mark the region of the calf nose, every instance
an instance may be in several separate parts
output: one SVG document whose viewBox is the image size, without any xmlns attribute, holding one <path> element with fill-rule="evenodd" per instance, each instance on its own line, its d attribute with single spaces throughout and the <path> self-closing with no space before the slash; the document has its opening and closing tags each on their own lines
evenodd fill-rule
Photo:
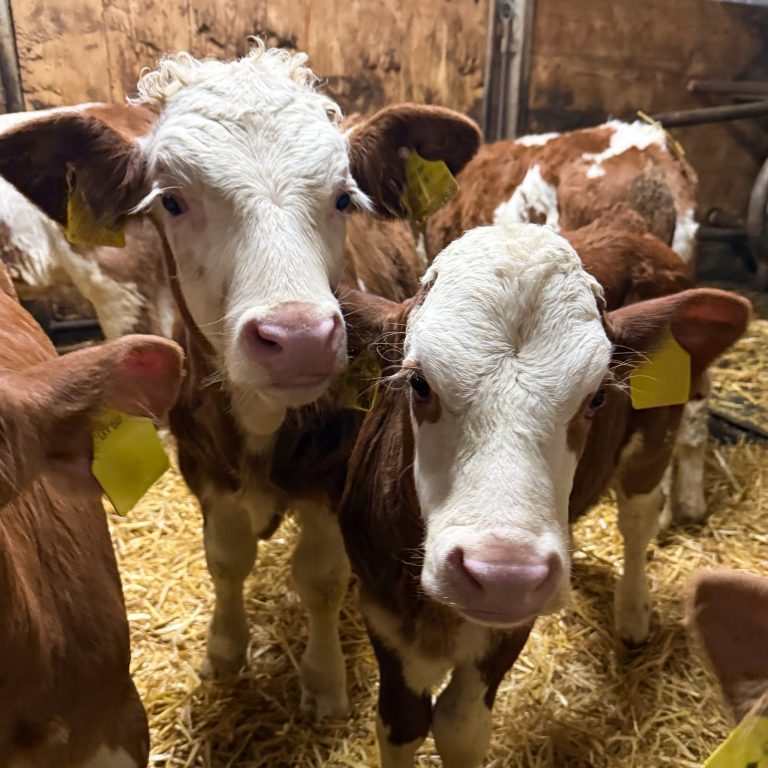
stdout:
<svg viewBox="0 0 768 768">
<path fill-rule="evenodd" d="M 447 568 L 449 587 L 454 593 L 455 601 L 462 610 L 473 618 L 494 623 L 512 624 L 531 619 L 543 611 L 555 595 L 564 568 L 557 554 L 541 555 L 530 549 L 517 545 L 493 546 L 468 550 L 458 547 L 450 552 L 447 559 Z"/>
<path fill-rule="evenodd" d="M 250 320 L 244 324 L 241 334 L 244 348 L 251 359 L 266 369 L 274 386 L 295 388 L 316 386 L 339 371 L 343 358 L 340 353 L 345 343 L 345 330 L 339 314 L 320 316 L 311 305 L 299 303 L 288 304 L 259 320 Z"/>
</svg>

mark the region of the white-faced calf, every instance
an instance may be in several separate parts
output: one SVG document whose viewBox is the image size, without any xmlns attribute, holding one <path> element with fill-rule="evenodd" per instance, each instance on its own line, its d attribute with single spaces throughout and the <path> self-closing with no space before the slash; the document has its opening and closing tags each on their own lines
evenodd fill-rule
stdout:
<svg viewBox="0 0 768 768">
<path fill-rule="evenodd" d="M 131 336 L 59 358 L 41 329 L 8 293 L 0 290 L 0 617 L 0 765 L 15 768 L 144 768 L 148 755 L 147 719 L 129 672 L 130 652 L 128 628 L 121 586 L 98 485 L 90 473 L 93 420 L 104 407 L 115 407 L 138 415 L 163 416 L 175 400 L 181 375 L 182 353 L 175 343 L 153 337 Z M 8 274 L 2 271 L 3 288 L 12 291 Z"/>
<path fill-rule="evenodd" d="M 633 411 L 623 384 L 635 363 L 656 346 L 667 328 L 690 354 L 694 382 L 709 363 L 744 331 L 749 312 L 747 301 L 716 290 L 690 290 L 605 312 L 601 285 L 588 274 L 569 242 L 546 227 L 520 224 L 474 229 L 446 248 L 431 265 L 415 298 L 399 305 L 361 294 L 348 294 L 345 302 L 354 344 L 373 342 L 393 379 L 363 423 L 350 463 L 340 516 L 346 547 L 361 584 L 361 605 L 380 666 L 379 737 L 384 768 L 412 766 L 414 753 L 431 726 L 446 768 L 478 766 L 487 748 L 495 690 L 521 650 L 536 616 L 562 608 L 568 599 L 570 566 L 569 521 L 586 511 L 613 482 L 618 495 L 620 527 L 627 546 L 626 571 L 617 591 L 619 632 L 628 640 L 646 634 L 651 605 L 643 573 L 644 550 L 657 525 L 661 501 L 659 486 L 671 452 L 682 406 Z M 453 677 L 432 708 L 431 691 L 450 670 Z"/>
<path fill-rule="evenodd" d="M 296 511 L 303 530 L 293 558 L 293 579 L 310 616 L 308 644 L 301 671 L 303 706 L 321 716 L 347 711 L 344 664 L 337 632 L 338 612 L 350 575 L 335 513 L 360 414 L 341 405 L 337 377 L 347 363 L 346 333 L 337 296 L 359 280 L 394 299 L 411 295 L 416 288 L 414 264 L 403 259 L 395 270 L 364 250 L 345 265 L 345 232 L 348 215 L 355 209 L 372 209 L 384 216 L 403 217 L 404 150 L 414 149 L 429 159 L 442 158 L 456 174 L 477 149 L 480 132 L 470 120 L 444 109 L 406 105 L 388 108 L 344 134 L 338 105 L 317 91 L 304 55 L 258 46 L 246 57 L 233 62 L 199 61 L 184 53 L 168 58 L 139 81 L 140 102 L 159 113 L 151 132 L 132 141 L 96 117 L 71 114 L 33 121 L 0 138 L 0 172 L 58 221 L 65 217 L 67 186 L 73 178 L 98 219 L 113 225 L 150 208 L 166 241 L 165 253 L 184 326 L 180 339 L 188 355 L 190 375 L 171 417 L 182 473 L 203 507 L 206 557 L 217 597 L 208 640 L 208 660 L 215 673 L 235 672 L 244 662 L 249 634 L 241 589 L 255 559 L 259 539 L 271 535 L 285 510 Z"/>
</svg>

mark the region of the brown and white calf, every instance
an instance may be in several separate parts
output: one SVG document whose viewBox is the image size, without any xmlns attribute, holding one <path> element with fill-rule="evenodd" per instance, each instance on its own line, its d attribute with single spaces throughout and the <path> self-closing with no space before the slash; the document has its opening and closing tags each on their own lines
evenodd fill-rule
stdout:
<svg viewBox="0 0 768 768">
<path fill-rule="evenodd" d="M 7 273 L 0 268 L 0 593 L 0 765 L 9 768 L 139 768 L 147 766 L 148 732 L 146 716 L 129 672 L 130 652 L 128 627 L 120 581 L 98 485 L 90 473 L 92 419 L 105 407 L 115 407 L 135 414 L 159 417 L 167 413 L 178 391 L 182 362 L 181 349 L 173 342 L 153 337 L 131 336 L 59 358 L 42 330 L 10 294 L 13 290 Z"/>
<path fill-rule="evenodd" d="M 0 257 L 8 268 L 20 298 L 40 300 L 55 294 L 58 290 L 72 286 L 92 304 L 105 336 L 115 338 L 131 333 L 152 333 L 169 337 L 173 334 L 175 311 L 163 264 L 161 243 L 158 233 L 149 221 L 132 221 L 126 225 L 126 247 L 72 245 L 67 240 L 61 226 L 30 201 L 5 179 L 0 178 Z M 0 115 L 0 134 L 18 128 L 26 122 L 47 119 L 74 112 L 104 120 L 127 137 L 140 136 L 148 131 L 155 117 L 149 110 L 122 105 L 100 104 L 85 104 L 75 107 Z"/>
<path fill-rule="evenodd" d="M 431 218 L 424 233 L 427 253 L 430 258 L 469 228 L 493 223 L 544 222 L 555 229 L 570 232 L 586 226 L 621 203 L 641 214 L 650 232 L 671 246 L 692 273 L 697 225 L 694 216 L 697 182 L 696 173 L 660 127 L 642 122 L 611 121 L 600 126 L 559 134 L 535 135 L 484 145 L 458 177 L 461 193 Z M 701 520 L 706 515 L 703 481 L 707 434 L 708 401 L 707 382 L 702 382 L 703 396 L 687 405 L 673 463 L 666 481 L 669 492 L 663 516 L 665 524 L 674 518 L 682 522 Z"/>
<path fill-rule="evenodd" d="M 52 216 L 62 220 L 67 165 L 74 166 L 79 186 L 98 218 L 117 223 L 129 212 L 149 211 L 158 220 L 184 324 L 180 338 L 189 359 L 190 374 L 171 416 L 182 473 L 203 507 L 206 557 L 217 597 L 208 640 L 208 660 L 215 673 L 236 671 L 245 661 L 248 633 L 242 593 L 244 580 L 254 564 L 259 539 L 269 536 L 286 510 L 296 511 L 302 531 L 292 562 L 295 585 L 309 614 L 309 639 L 301 670 L 303 706 L 321 716 L 347 711 L 345 671 L 338 635 L 338 612 L 350 575 L 335 511 L 360 414 L 338 404 L 338 379 L 347 362 L 346 332 L 336 293 L 359 280 L 392 298 L 405 298 L 416 290 L 416 273 L 406 262 L 394 270 L 364 252 L 351 267 L 344 259 L 346 221 L 355 208 L 401 218 L 405 173 L 402 149 L 414 149 L 429 159 L 442 158 L 457 173 L 479 146 L 479 131 L 473 122 L 447 110 L 409 105 L 387 108 L 345 135 L 338 105 L 317 91 L 304 55 L 256 45 L 250 55 L 232 62 L 198 61 L 186 53 L 169 57 L 139 81 L 139 101 L 159 113 L 150 133 L 133 142 L 97 118 L 74 113 L 32 123 L 0 138 L 0 172 Z"/>
<path fill-rule="evenodd" d="M 359 293 L 344 298 L 354 344 L 373 339 L 391 380 L 362 426 L 350 463 L 340 516 L 347 552 L 360 581 L 361 605 L 380 667 L 379 738 L 383 767 L 413 766 L 413 754 L 431 727 L 445 768 L 478 766 L 487 748 L 491 727 L 491 708 L 497 687 L 523 646 L 536 616 L 562 608 L 569 593 L 570 553 L 568 522 L 586 511 L 611 484 L 616 489 L 626 568 L 617 588 L 617 626 L 624 640 L 646 637 L 651 602 L 644 575 L 644 551 L 658 524 L 663 474 L 669 460 L 682 406 L 634 411 L 623 383 L 636 362 L 655 346 L 667 327 L 691 356 L 693 379 L 745 330 L 749 303 L 731 294 L 713 290 L 690 290 L 604 312 L 603 292 L 567 241 L 547 227 L 518 223 L 473 229 L 445 249 L 433 262 L 416 297 L 399 305 Z M 431 692 L 449 671 L 452 680 L 432 706 Z"/>
</svg>

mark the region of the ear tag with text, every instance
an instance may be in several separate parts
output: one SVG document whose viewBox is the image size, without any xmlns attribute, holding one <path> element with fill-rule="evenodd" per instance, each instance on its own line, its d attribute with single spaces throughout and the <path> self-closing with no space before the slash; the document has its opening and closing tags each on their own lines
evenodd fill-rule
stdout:
<svg viewBox="0 0 768 768">
<path fill-rule="evenodd" d="M 114 229 L 107 225 L 105 218 L 97 219 L 81 188 L 78 186 L 76 177 L 74 173 L 70 173 L 70 179 L 68 179 L 69 193 L 67 204 L 67 224 L 65 235 L 68 242 L 74 245 L 91 246 L 98 245 L 125 248 L 125 237 L 123 231 Z"/>
<path fill-rule="evenodd" d="M 690 356 L 673 337 L 671 331 L 667 329 L 659 346 L 642 362 L 634 369 L 630 376 L 630 383 L 632 406 L 637 410 L 683 404 L 688 401 L 690 393 Z"/>
<path fill-rule="evenodd" d="M 768 716 L 760 715 L 753 711 L 746 716 L 704 764 L 703 768 L 768 768 Z"/>
<path fill-rule="evenodd" d="M 169 461 L 154 425 L 149 420 L 132 416 L 119 411 L 110 409 L 104 412 L 100 417 L 93 435 L 94 454 L 91 471 L 117 512 L 123 516 L 134 506 L 169 467 Z"/>
<path fill-rule="evenodd" d="M 459 190 L 458 184 L 443 160 L 432 161 L 424 159 L 414 150 L 410 150 L 405 162 L 406 180 L 406 187 L 401 199 L 411 221 L 418 225 L 424 224 L 428 218 L 455 196 Z"/>
<path fill-rule="evenodd" d="M 346 370 L 340 377 L 339 402 L 343 407 L 368 412 L 372 410 L 376 401 L 381 373 L 380 365 L 374 355 L 366 350 L 357 355 L 349 364 Z"/>
</svg>

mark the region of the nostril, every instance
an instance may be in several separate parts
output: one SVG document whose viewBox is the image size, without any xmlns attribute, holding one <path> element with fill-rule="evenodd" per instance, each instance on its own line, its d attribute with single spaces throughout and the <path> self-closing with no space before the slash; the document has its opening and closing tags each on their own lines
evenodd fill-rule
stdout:
<svg viewBox="0 0 768 768">
<path fill-rule="evenodd" d="M 457 547 L 448 554 L 447 561 L 448 567 L 458 578 L 478 589 L 483 589 L 483 585 L 480 579 L 471 571 L 466 566 L 464 556 L 464 551 L 461 547 Z"/>
<path fill-rule="evenodd" d="M 285 334 L 277 327 L 255 321 L 251 321 L 247 325 L 244 332 L 244 336 L 247 344 L 253 351 L 259 354 L 264 354 L 275 355 L 284 351 L 284 346 L 282 336 Z"/>
</svg>

